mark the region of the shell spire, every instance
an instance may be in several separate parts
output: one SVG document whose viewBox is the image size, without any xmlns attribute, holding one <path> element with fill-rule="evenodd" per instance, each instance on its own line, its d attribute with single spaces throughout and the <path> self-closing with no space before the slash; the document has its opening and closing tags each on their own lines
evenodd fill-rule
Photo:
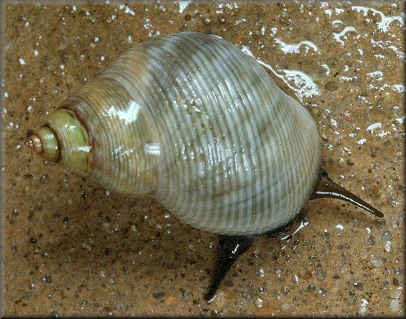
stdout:
<svg viewBox="0 0 406 319">
<path fill-rule="evenodd" d="M 54 132 L 47 126 L 42 126 L 44 127 L 39 128 L 36 133 L 30 136 L 25 143 L 26 146 L 30 148 L 35 152 L 41 155 L 44 159 L 55 162 L 59 161 L 60 157 L 60 147 L 58 141 Z"/>
<path fill-rule="evenodd" d="M 52 113 L 45 124 L 26 140 L 25 145 L 30 148 L 35 152 L 39 154 L 45 159 L 54 162 L 62 162 L 72 171 L 80 174 L 83 176 L 87 176 L 90 169 L 91 153 L 91 148 L 87 131 L 80 121 L 72 111 L 62 108 Z"/>
</svg>

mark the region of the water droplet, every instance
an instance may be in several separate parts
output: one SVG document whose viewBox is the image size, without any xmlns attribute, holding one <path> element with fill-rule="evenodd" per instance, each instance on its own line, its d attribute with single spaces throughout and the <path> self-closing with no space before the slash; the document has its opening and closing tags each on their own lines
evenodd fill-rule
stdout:
<svg viewBox="0 0 406 319">
<path fill-rule="evenodd" d="M 258 291 L 261 295 L 263 293 L 267 290 L 266 287 L 260 286 L 258 287 Z"/>
<path fill-rule="evenodd" d="M 367 314 L 368 310 L 368 300 L 363 298 L 362 300 L 361 298 L 361 302 L 359 306 L 359 314 L 363 316 Z"/>
<path fill-rule="evenodd" d="M 256 272 L 257 277 L 260 277 L 261 278 L 265 276 L 265 272 L 263 268 L 259 268 Z"/>
<path fill-rule="evenodd" d="M 388 231 L 384 231 L 381 236 L 381 238 L 385 241 L 391 241 L 392 237 L 391 233 Z"/>
<path fill-rule="evenodd" d="M 391 311 L 396 312 L 400 311 L 399 310 L 399 299 L 392 299 L 391 301 L 390 308 L 391 306 Z"/>
<path fill-rule="evenodd" d="M 257 297 L 256 302 L 257 307 L 262 307 L 263 305 L 263 299 L 259 298 L 258 299 Z"/>
<path fill-rule="evenodd" d="M 323 298 L 324 297 L 327 295 L 327 291 L 323 289 L 319 289 L 318 294 L 319 292 L 319 296 L 320 294 Z"/>
<path fill-rule="evenodd" d="M 86 300 L 83 300 L 80 304 L 80 308 L 83 310 L 88 303 Z"/>
<path fill-rule="evenodd" d="M 392 218 L 391 217 L 391 222 L 392 228 L 395 228 L 399 227 L 399 223 L 396 219 Z"/>
<path fill-rule="evenodd" d="M 342 224 L 339 224 L 335 225 L 335 228 L 340 231 L 341 231 L 345 228 L 344 227 Z"/>
<path fill-rule="evenodd" d="M 288 309 L 292 306 L 287 302 L 286 302 L 282 304 L 282 308 L 284 309 Z"/>
<path fill-rule="evenodd" d="M 391 248 L 391 241 L 386 241 L 385 244 L 385 250 L 386 252 L 390 252 Z"/>
<path fill-rule="evenodd" d="M 41 278 L 42 283 L 51 283 L 52 281 L 52 279 L 50 275 L 48 274 L 47 274 Z"/>
<path fill-rule="evenodd" d="M 293 278 L 293 283 L 296 285 L 300 284 L 299 283 L 299 279 L 297 275 L 295 274 Z"/>
<path fill-rule="evenodd" d="M 400 298 L 402 291 L 402 287 L 398 287 L 391 295 L 391 298 L 398 299 Z"/>
</svg>

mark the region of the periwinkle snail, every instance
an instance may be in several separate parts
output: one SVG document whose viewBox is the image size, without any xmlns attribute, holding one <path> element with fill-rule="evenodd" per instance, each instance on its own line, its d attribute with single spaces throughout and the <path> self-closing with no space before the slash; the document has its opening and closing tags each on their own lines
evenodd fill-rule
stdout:
<svg viewBox="0 0 406 319">
<path fill-rule="evenodd" d="M 315 122 L 309 113 L 299 102 L 282 91 L 258 63 L 233 45 L 218 37 L 201 33 L 190 32 L 161 37 L 138 44 L 122 55 L 101 75 L 62 102 L 59 108 L 50 115 L 45 123 L 25 143 L 49 161 L 61 162 L 71 171 L 77 173 L 114 192 L 130 195 L 152 194 L 170 211 L 180 219 L 194 227 L 220 235 L 220 247 L 211 287 L 205 299 L 211 299 L 222 279 L 235 259 L 250 247 L 260 234 L 271 234 L 291 223 L 308 200 L 321 197 L 339 198 L 359 206 L 379 217 L 383 214 L 330 180 L 321 165 L 321 151 L 318 133 Z"/>
</svg>

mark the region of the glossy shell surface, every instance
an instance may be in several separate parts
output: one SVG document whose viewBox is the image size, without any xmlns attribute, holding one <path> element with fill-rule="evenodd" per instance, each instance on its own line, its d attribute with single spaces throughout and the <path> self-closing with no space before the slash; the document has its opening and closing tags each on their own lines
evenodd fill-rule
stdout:
<svg viewBox="0 0 406 319">
<path fill-rule="evenodd" d="M 297 101 L 283 92 L 259 64 L 236 47 L 216 36 L 199 33 L 180 33 L 140 43 L 125 53 L 93 82 L 88 84 L 67 99 L 62 105 L 75 113 L 87 130 L 91 147 L 88 177 L 108 190 L 135 195 L 151 193 L 169 210 L 183 221 L 199 229 L 222 234 L 258 234 L 278 228 L 294 218 L 308 199 L 316 183 L 320 162 L 319 137 L 315 123 L 306 109 Z"/>
</svg>

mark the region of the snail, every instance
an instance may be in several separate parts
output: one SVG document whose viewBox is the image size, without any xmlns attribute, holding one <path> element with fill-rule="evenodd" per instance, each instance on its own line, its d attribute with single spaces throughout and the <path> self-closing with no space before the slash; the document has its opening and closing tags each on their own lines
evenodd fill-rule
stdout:
<svg viewBox="0 0 406 319">
<path fill-rule="evenodd" d="M 156 38 L 137 44 L 123 54 L 105 71 L 94 80 L 66 98 L 35 133 L 28 138 L 26 145 L 50 161 L 63 163 L 67 169 L 91 180 L 105 189 L 132 196 L 151 194 L 182 221 L 198 229 L 219 234 L 219 251 L 211 285 L 205 298 L 211 301 L 221 281 L 236 258 L 249 248 L 258 236 L 265 234 L 272 235 L 292 223 L 308 200 L 323 197 L 338 198 L 352 203 L 379 217 L 383 217 L 382 213 L 331 180 L 321 165 L 321 148 L 316 124 L 308 111 L 297 101 L 279 88 L 268 73 L 252 58 L 230 43 L 216 36 L 195 32 L 185 32 Z"/>
</svg>

